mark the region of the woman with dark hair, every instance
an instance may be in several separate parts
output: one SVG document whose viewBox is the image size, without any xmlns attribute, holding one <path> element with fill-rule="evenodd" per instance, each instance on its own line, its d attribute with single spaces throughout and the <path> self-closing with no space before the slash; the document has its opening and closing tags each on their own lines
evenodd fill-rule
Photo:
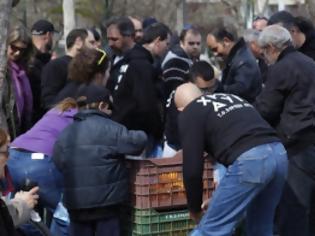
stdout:
<svg viewBox="0 0 315 236">
<path fill-rule="evenodd" d="M 31 125 L 31 120 L 33 105 L 33 99 L 29 80 L 26 74 L 26 67 L 32 51 L 32 41 L 26 29 L 21 25 L 13 27 L 10 32 L 8 38 L 7 59 L 8 57 L 8 71 L 3 91 L 3 108 L 7 121 L 9 129 L 9 135 L 13 138 L 27 130 Z"/>
<path fill-rule="evenodd" d="M 109 75 L 109 59 L 105 51 L 100 49 L 90 48 L 84 48 L 71 60 L 68 71 L 68 80 L 66 85 L 58 94 L 55 99 L 55 104 L 61 101 L 67 97 L 75 97 L 77 92 L 79 88 L 85 85 L 92 83 L 100 85 L 105 86 L 107 79 Z"/>
</svg>

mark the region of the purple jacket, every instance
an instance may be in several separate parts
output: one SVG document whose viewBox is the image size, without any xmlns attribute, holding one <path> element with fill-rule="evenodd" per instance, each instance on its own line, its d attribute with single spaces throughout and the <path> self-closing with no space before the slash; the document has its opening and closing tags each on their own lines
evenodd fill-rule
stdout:
<svg viewBox="0 0 315 236">
<path fill-rule="evenodd" d="M 18 119 L 21 125 L 21 123 L 26 123 L 30 122 L 32 114 L 33 106 L 33 98 L 29 80 L 23 68 L 14 62 L 11 61 L 9 64 L 10 76 L 12 83 L 14 91 L 15 101 L 17 109 Z"/>
<path fill-rule="evenodd" d="M 53 108 L 50 110 L 28 131 L 26 133 L 19 136 L 12 142 L 10 146 L 27 150 L 33 152 L 43 153 L 46 155 L 51 156 L 52 154 L 54 144 L 59 135 L 65 127 L 66 128 L 69 124 L 71 124 L 73 120 L 73 116 L 77 113 L 77 109 L 70 109 L 63 112 L 55 108 Z"/>
</svg>

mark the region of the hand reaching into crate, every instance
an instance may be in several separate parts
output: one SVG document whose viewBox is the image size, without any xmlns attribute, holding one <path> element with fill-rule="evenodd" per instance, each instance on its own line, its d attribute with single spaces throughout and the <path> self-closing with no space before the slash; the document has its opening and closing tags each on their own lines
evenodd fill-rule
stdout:
<svg viewBox="0 0 315 236">
<path fill-rule="evenodd" d="M 208 199 L 204 201 L 203 202 L 201 206 L 201 208 L 204 214 L 206 211 L 207 211 L 210 200 L 211 199 Z"/>
</svg>

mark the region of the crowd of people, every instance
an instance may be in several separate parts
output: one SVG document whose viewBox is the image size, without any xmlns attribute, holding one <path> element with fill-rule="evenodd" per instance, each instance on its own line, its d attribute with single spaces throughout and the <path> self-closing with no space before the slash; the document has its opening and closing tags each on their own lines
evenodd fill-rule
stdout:
<svg viewBox="0 0 315 236">
<path fill-rule="evenodd" d="M 8 70 L 3 84 L 2 107 L 7 123 L 7 130 L 0 129 L 0 177 L 3 183 L 0 193 L 5 195 L 8 190 L 16 194 L 12 199 L 0 200 L 0 235 L 14 235 L 15 228 L 27 220 L 31 209 L 37 204 L 46 208 L 51 215 L 56 215 L 57 206 L 65 207 L 70 225 L 58 224 L 60 219 L 53 217 L 51 230 L 53 235 L 122 235 L 121 210 L 130 199 L 128 173 L 125 163 L 125 155 L 138 155 L 142 157 L 169 158 L 183 149 L 183 178 L 190 215 L 197 225 L 190 235 L 231 236 L 241 221 L 245 220 L 246 236 L 272 236 L 275 232 L 281 236 L 315 236 L 315 87 L 315 29 L 311 21 L 301 16 L 295 17 L 284 10 L 267 17 L 258 17 L 253 20 L 252 29 L 241 30 L 235 27 L 235 23 L 223 18 L 218 19 L 208 31 L 204 42 L 200 28 L 187 24 L 178 36 L 167 25 L 151 17 L 143 20 L 137 17 L 116 17 L 109 20 L 106 25 L 105 39 L 96 28 L 75 28 L 66 37 L 66 53 L 54 59 L 52 51 L 55 28 L 51 22 L 44 20 L 35 21 L 29 33 L 24 25 L 13 26 L 7 40 Z M 216 188 L 210 200 L 202 202 L 202 174 L 205 152 L 215 165 L 225 166 L 225 170 L 216 181 Z M 223 61 L 223 68 L 217 68 L 209 61 L 201 60 L 201 50 L 203 45 L 209 49 L 214 57 Z M 36 182 L 38 186 L 28 191 L 20 191 L 26 179 Z"/>
</svg>

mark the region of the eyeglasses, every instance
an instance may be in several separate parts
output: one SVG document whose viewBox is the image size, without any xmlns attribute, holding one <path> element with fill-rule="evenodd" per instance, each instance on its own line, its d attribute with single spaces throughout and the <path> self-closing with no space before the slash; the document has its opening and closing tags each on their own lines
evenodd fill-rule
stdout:
<svg viewBox="0 0 315 236">
<path fill-rule="evenodd" d="M 189 42 L 187 43 L 191 46 L 196 45 L 198 46 L 202 43 L 199 42 Z"/>
<path fill-rule="evenodd" d="M 18 51 L 23 52 L 28 48 L 24 47 L 19 47 L 12 44 L 10 44 L 10 47 L 13 52 L 17 52 Z"/>
<path fill-rule="evenodd" d="M 104 50 L 97 48 L 95 49 L 103 54 L 102 55 L 97 64 L 98 65 L 99 65 L 103 62 L 107 55 L 107 54 Z"/>
</svg>

